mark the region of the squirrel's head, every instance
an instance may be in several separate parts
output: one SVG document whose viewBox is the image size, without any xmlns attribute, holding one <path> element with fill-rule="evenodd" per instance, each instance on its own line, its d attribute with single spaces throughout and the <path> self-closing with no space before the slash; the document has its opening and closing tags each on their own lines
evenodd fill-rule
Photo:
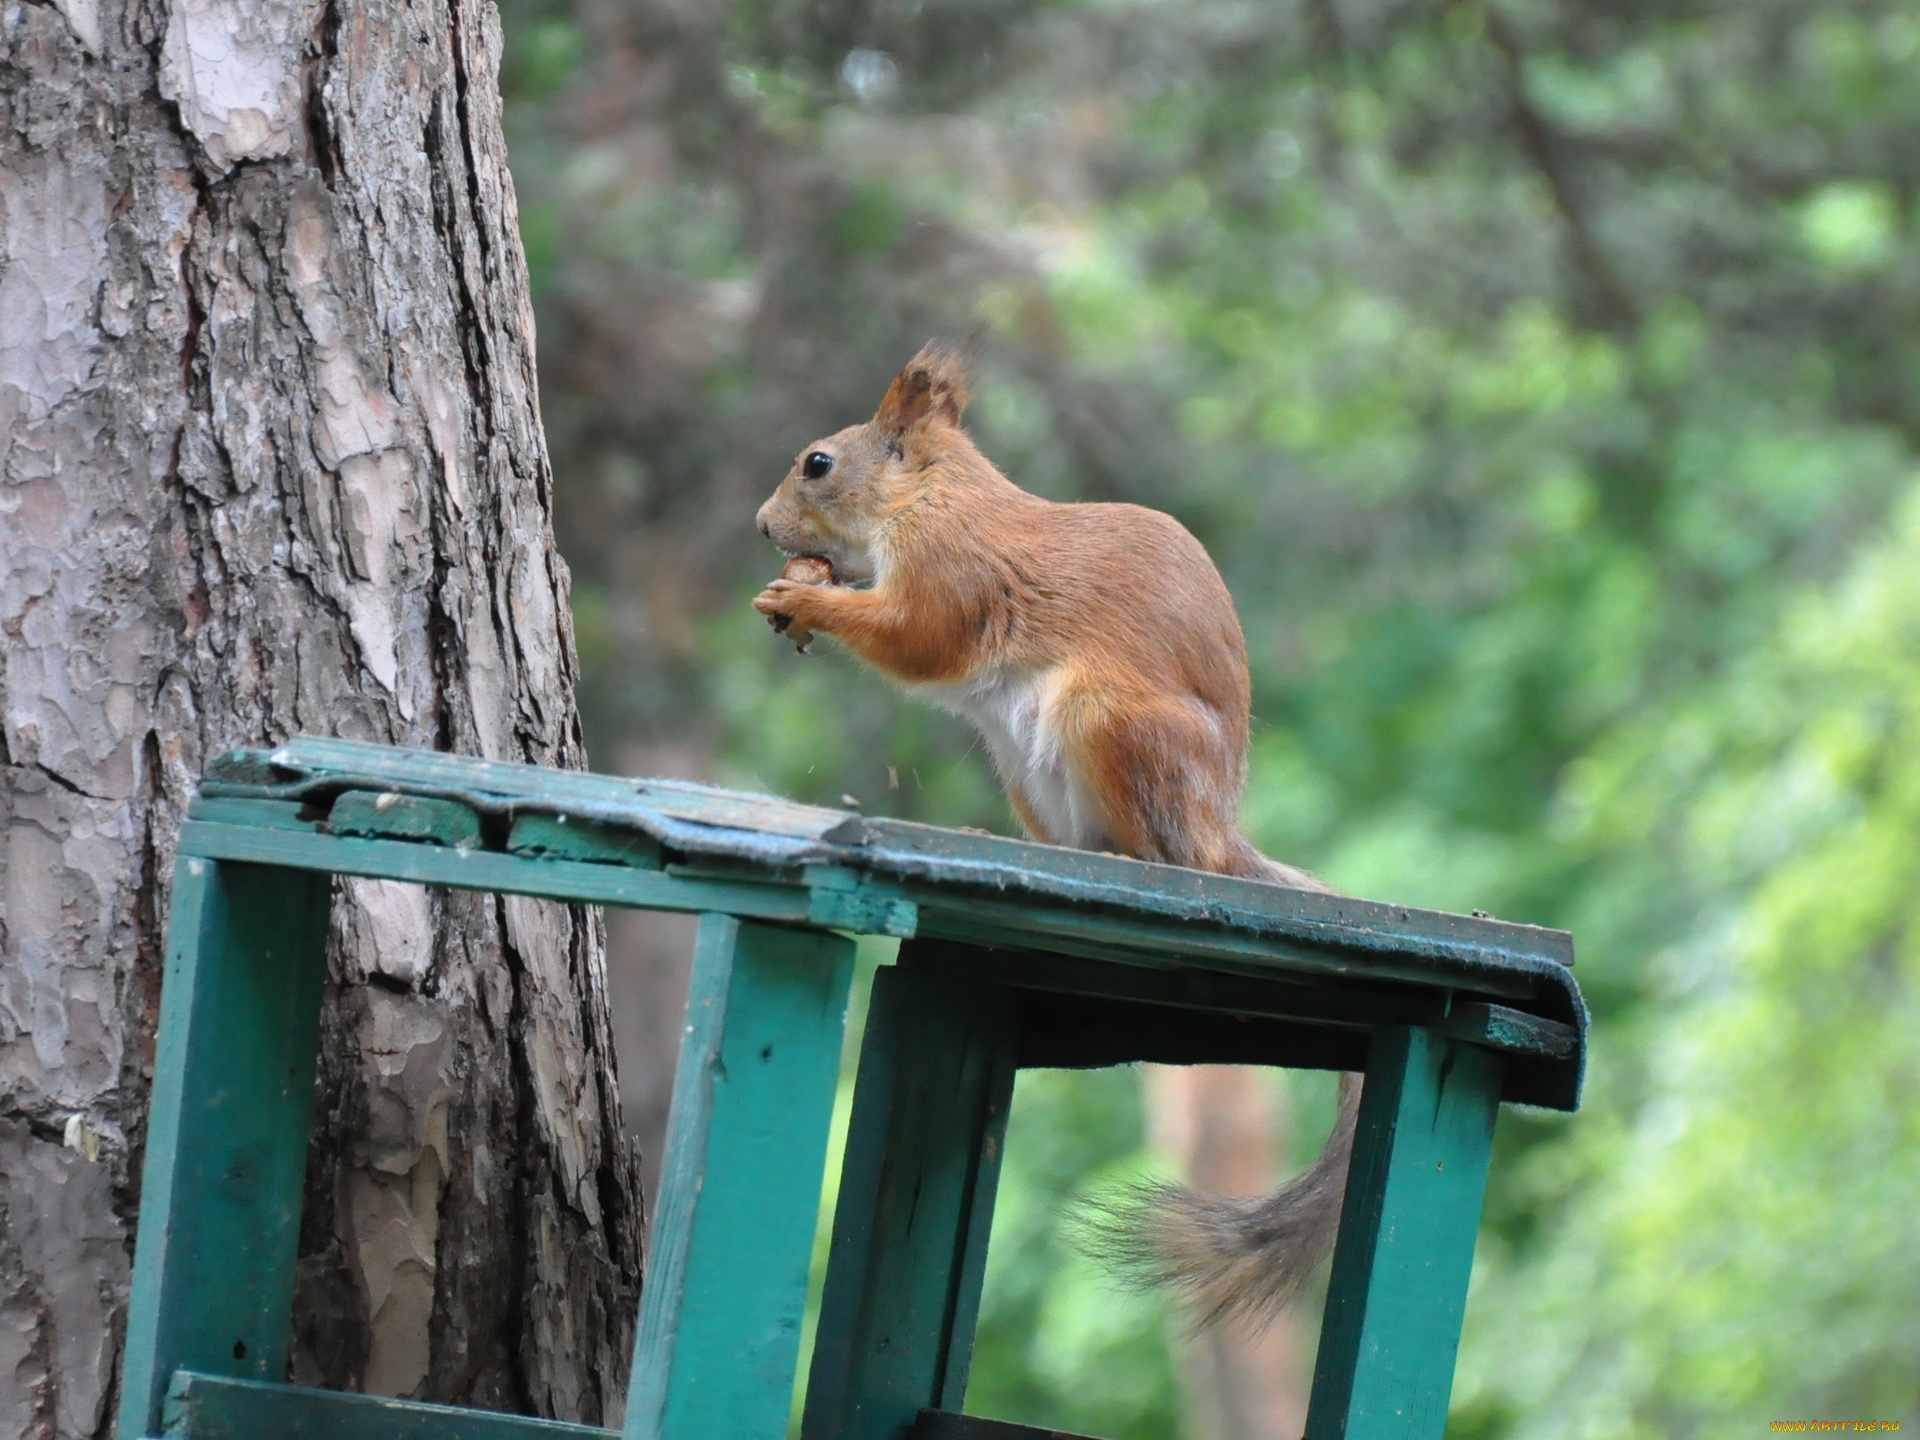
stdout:
<svg viewBox="0 0 1920 1440">
<path fill-rule="evenodd" d="M 873 419 L 812 443 L 802 450 L 784 480 L 757 514 L 758 529 L 788 555 L 815 555 L 829 560 L 843 584 L 872 579 L 876 570 L 875 544 L 887 519 L 911 503 L 937 461 L 956 443 L 966 444 L 959 426 L 969 396 L 964 362 L 953 352 L 929 343 L 894 379 Z"/>
</svg>

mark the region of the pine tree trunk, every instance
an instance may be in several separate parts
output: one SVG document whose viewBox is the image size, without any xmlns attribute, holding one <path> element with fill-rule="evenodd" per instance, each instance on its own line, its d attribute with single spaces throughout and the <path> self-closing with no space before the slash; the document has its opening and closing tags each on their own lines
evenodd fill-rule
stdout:
<svg viewBox="0 0 1920 1440">
<path fill-rule="evenodd" d="M 582 763 L 564 568 L 552 546 L 550 477 L 537 414 L 527 285 L 498 116 L 499 25 L 491 0 L 0 0 L 0 912 L 0 1435 L 102 1437 L 109 1431 L 130 1264 L 167 892 L 178 821 L 206 757 L 223 749 L 312 731 L 575 767 Z M 554 905 L 358 882 L 340 889 L 295 1329 L 295 1379 L 607 1423 L 621 1408 L 641 1248 L 637 1170 L 618 1121 L 598 917 Z"/>
</svg>

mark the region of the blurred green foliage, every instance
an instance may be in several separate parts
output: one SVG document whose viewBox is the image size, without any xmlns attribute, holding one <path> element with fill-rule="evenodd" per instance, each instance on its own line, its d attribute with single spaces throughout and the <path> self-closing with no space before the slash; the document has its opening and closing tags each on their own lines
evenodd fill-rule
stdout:
<svg viewBox="0 0 1920 1440">
<path fill-rule="evenodd" d="M 1096 1072 L 1024 1071 L 1018 1079 L 989 1251 L 989 1269 L 967 1406 L 977 1413 L 1041 1423 L 1070 1413 L 1083 1433 L 1153 1440 L 1178 1435 L 1178 1400 L 1166 1338 L 1168 1317 L 1159 1298 L 1116 1287 L 1073 1245 L 1061 1221 L 1062 1208 L 1077 1195 L 1127 1177 L 1141 1169 L 1141 1086 L 1129 1070 Z"/>
<path fill-rule="evenodd" d="M 1450 1433 L 1463 1437 L 1749 1435 L 1771 1418 L 1920 1419 L 1920 1152 L 1915 1095 L 1920 837 L 1920 14 L 1882 0 L 1433 0 L 761 0 L 708 10 L 667 0 L 508 0 L 504 87 L 541 329 L 542 385 L 600 764 L 637 740 L 693 746 L 716 777 L 946 822 L 1011 826 L 967 731 L 900 700 L 840 655 L 795 659 L 744 603 L 777 565 L 749 518 L 802 444 L 870 413 L 890 373 L 929 334 L 986 325 L 975 435 L 1016 481 L 1055 498 L 1131 499 L 1173 512 L 1208 543 L 1235 591 L 1253 650 L 1257 724 L 1248 812 L 1256 840 L 1356 892 L 1573 928 L 1596 1024 L 1587 1108 L 1574 1119 L 1510 1114 L 1503 1125 Z M 1144 1440 L 1178 1424 L 1159 1311 L 1098 1287 L 1042 1223 L 1055 1199 L 1139 1156 L 1138 1091 L 1121 1075 L 1024 1081 L 974 1393 L 999 1413 Z"/>
</svg>

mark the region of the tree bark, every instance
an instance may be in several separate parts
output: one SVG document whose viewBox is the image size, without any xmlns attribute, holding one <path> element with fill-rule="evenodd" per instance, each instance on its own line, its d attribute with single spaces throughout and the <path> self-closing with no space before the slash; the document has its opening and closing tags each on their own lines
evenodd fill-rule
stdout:
<svg viewBox="0 0 1920 1440">
<path fill-rule="evenodd" d="M 649 1235 L 656 1205 L 678 1055 L 685 1030 L 697 916 L 662 911 L 620 910 L 608 916 L 607 961 L 612 997 L 611 1022 L 620 1078 L 621 1113 L 624 1129 L 638 1150 Z M 709 757 L 693 745 L 633 744 L 625 746 L 617 759 L 616 773 L 677 778 L 703 783 L 711 781 Z"/>
<path fill-rule="evenodd" d="M 313 731 L 573 767 L 582 764 L 565 570 L 552 544 L 550 475 L 536 408 L 530 305 L 498 115 L 499 23 L 490 0 L 0 0 L 0 911 L 0 1434 L 75 1438 L 109 1433 L 127 1292 L 169 875 L 177 826 L 206 757 Z M 295 1379 L 609 1424 L 621 1409 L 640 1259 L 638 1170 L 619 1125 L 598 916 L 556 905 L 359 882 L 340 886 L 295 1323 Z"/>
</svg>

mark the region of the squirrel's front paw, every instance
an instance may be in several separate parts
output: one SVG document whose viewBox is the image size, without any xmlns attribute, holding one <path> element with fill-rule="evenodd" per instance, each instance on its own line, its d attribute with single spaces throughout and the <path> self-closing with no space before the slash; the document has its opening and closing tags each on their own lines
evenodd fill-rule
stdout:
<svg viewBox="0 0 1920 1440">
<path fill-rule="evenodd" d="M 755 609 L 768 616 L 770 622 L 780 629 L 786 629 L 784 622 L 791 620 L 800 603 L 798 598 L 808 587 L 789 580 L 777 579 L 768 584 L 752 602 Z"/>
<path fill-rule="evenodd" d="M 815 601 L 819 587 L 784 578 L 771 581 L 753 601 L 754 608 L 765 615 L 774 629 L 794 640 L 797 647 L 804 652 L 811 640 L 815 621 L 812 613 L 819 608 Z"/>
</svg>

